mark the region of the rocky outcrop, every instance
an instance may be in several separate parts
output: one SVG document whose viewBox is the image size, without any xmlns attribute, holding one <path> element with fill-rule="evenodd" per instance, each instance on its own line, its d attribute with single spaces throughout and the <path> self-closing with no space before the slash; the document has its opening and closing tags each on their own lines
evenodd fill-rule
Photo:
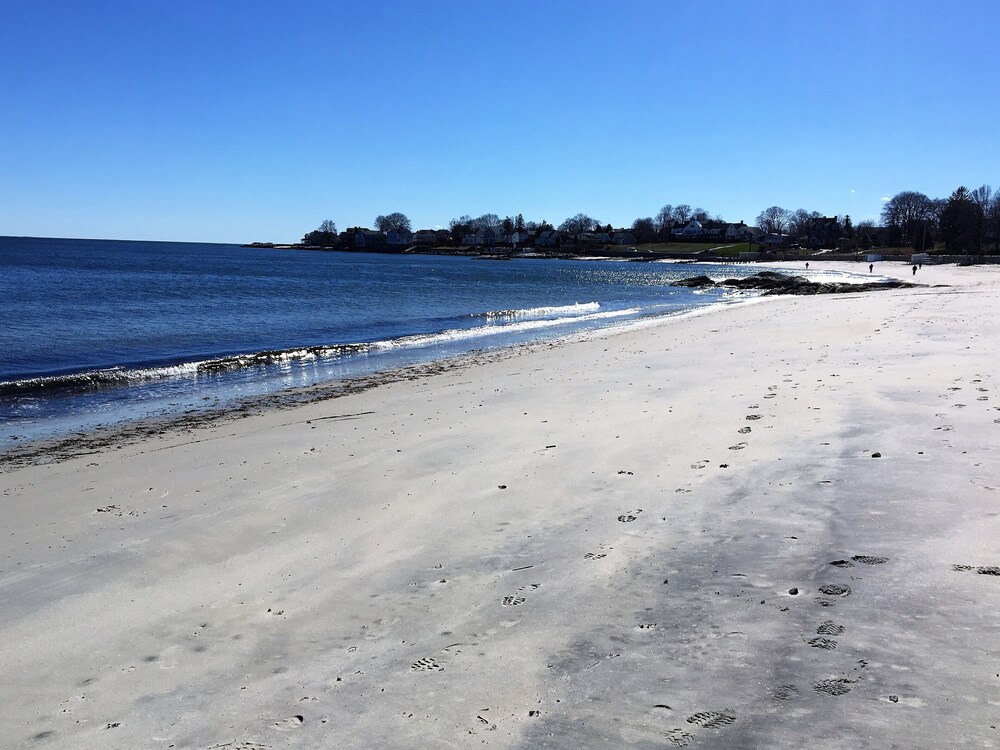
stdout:
<svg viewBox="0 0 1000 750">
<path fill-rule="evenodd" d="M 902 281 L 890 279 L 877 281 L 856 283 L 832 281 L 828 282 L 815 282 L 800 276 L 792 276 L 769 271 L 764 271 L 747 277 L 728 279 L 716 282 L 704 275 L 687 278 L 676 281 L 671 285 L 692 288 L 726 288 L 763 290 L 763 295 L 787 294 L 792 295 L 808 295 L 859 292 L 913 287 L 918 285 Z"/>
</svg>

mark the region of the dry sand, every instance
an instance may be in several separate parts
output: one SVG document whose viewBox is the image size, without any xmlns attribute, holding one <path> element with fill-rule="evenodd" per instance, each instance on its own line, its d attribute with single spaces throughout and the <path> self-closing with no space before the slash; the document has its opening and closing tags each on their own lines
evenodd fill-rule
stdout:
<svg viewBox="0 0 1000 750">
<path fill-rule="evenodd" d="M 542 346 L 337 398 L 148 439 L 47 465 L 8 468 L 0 477 L 4 517 L 0 567 L 0 745 L 7 747 L 142 748 L 401 748 L 518 747 L 936 748 L 1000 746 L 1000 410 L 1000 268 L 923 267 L 916 281 L 950 285 L 872 294 L 772 299 L 586 341 Z M 876 272 L 910 277 L 909 266 L 878 265 Z"/>
</svg>

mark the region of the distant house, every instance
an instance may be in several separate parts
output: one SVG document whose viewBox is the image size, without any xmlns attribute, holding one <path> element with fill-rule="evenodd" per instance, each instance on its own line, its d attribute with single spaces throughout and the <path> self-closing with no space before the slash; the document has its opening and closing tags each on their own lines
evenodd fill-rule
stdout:
<svg viewBox="0 0 1000 750">
<path fill-rule="evenodd" d="M 741 221 L 739 224 L 729 224 L 726 229 L 725 238 L 727 241 L 738 242 L 748 242 L 756 237 L 754 228 L 750 227 Z"/>
<path fill-rule="evenodd" d="M 424 229 L 426 230 L 419 230 L 413 234 L 412 240 L 413 244 L 421 246 L 433 246 L 439 243 L 436 230 Z"/>
<path fill-rule="evenodd" d="M 504 235 L 503 228 L 499 226 L 488 226 L 480 229 L 477 233 L 477 240 L 476 244 L 488 247 L 504 244 Z"/>
<path fill-rule="evenodd" d="M 767 233 L 758 238 L 758 242 L 764 247 L 774 249 L 785 248 L 792 244 L 793 239 L 791 235 L 778 233 Z"/>
<path fill-rule="evenodd" d="M 577 235 L 577 241 L 582 246 L 597 246 L 610 244 L 611 239 L 609 234 L 605 232 L 585 232 Z"/>
<path fill-rule="evenodd" d="M 513 246 L 518 247 L 526 247 L 534 244 L 534 233 L 526 230 L 514 231 L 510 236 L 510 241 Z"/>
<path fill-rule="evenodd" d="M 400 230 L 390 229 L 385 235 L 387 245 L 395 247 L 410 247 L 413 243 L 413 233 L 404 229 Z"/>
<path fill-rule="evenodd" d="M 702 230 L 700 239 L 711 241 L 722 241 L 725 235 L 726 227 L 724 224 L 714 222 L 710 223 L 706 223 L 702 225 Z"/>
<path fill-rule="evenodd" d="M 692 218 L 687 225 L 679 229 L 675 228 L 673 233 L 675 237 L 680 237 L 686 239 L 696 239 L 701 237 L 703 230 L 702 223 Z"/>
<path fill-rule="evenodd" d="M 547 230 L 539 233 L 538 234 L 535 239 L 535 246 L 541 248 L 555 248 L 561 246 L 561 233 L 557 230 Z"/>
<path fill-rule="evenodd" d="M 357 227 L 345 231 L 340 234 L 340 238 L 346 245 L 362 248 L 384 247 L 387 243 L 386 235 L 383 232 Z"/>
<path fill-rule="evenodd" d="M 843 235 L 843 229 L 837 217 L 816 217 L 810 222 L 809 233 L 805 243 L 809 248 L 835 248 Z"/>
<path fill-rule="evenodd" d="M 638 244 L 638 238 L 631 230 L 619 230 L 614 232 L 612 239 L 612 244 L 617 245 L 632 246 Z"/>
</svg>

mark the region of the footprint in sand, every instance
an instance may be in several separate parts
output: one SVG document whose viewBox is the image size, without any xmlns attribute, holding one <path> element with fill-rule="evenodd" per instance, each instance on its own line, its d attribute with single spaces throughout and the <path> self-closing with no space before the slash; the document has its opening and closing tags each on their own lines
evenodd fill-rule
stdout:
<svg viewBox="0 0 1000 750">
<path fill-rule="evenodd" d="M 845 631 L 845 627 L 828 620 L 821 623 L 817 629 L 817 634 L 822 635 L 842 635 Z"/>
<path fill-rule="evenodd" d="M 733 724 L 736 720 L 736 716 L 728 713 L 713 711 L 697 712 L 685 720 L 689 723 L 704 728 L 717 728 Z"/>
<path fill-rule="evenodd" d="M 729 450 L 737 451 L 745 449 L 749 444 L 745 442 L 741 442 L 734 445 L 729 446 Z"/>
<path fill-rule="evenodd" d="M 273 728 L 284 731 L 295 729 L 301 726 L 304 722 L 304 717 L 301 715 L 296 715 L 273 723 Z"/>
<path fill-rule="evenodd" d="M 853 563 L 846 560 L 838 560 L 828 563 L 834 567 L 843 568 L 850 568 L 854 567 Z"/>
<path fill-rule="evenodd" d="M 811 639 L 807 642 L 809 646 L 826 650 L 834 650 L 837 646 L 837 640 L 819 636 L 818 636 Z"/>
<path fill-rule="evenodd" d="M 748 414 L 750 415 L 746 415 L 745 419 L 749 421 L 753 421 L 761 419 L 761 415 L 759 414 Z"/>
<path fill-rule="evenodd" d="M 798 688 L 792 684 L 787 684 L 779 687 L 774 693 L 775 700 L 782 701 L 786 701 L 798 695 Z"/>
<path fill-rule="evenodd" d="M 691 468 L 694 469 L 698 470 L 703 469 L 707 466 L 707 459 L 706 462 L 700 462 L 692 464 L 691 463 Z"/>
<path fill-rule="evenodd" d="M 983 575 L 1000 576 L 1000 567 L 994 566 L 981 566 L 976 568 L 976 573 Z"/>
<path fill-rule="evenodd" d="M 439 664 L 435 659 L 427 657 L 419 659 L 410 665 L 410 671 L 444 671 L 444 667 Z"/>
<path fill-rule="evenodd" d="M 737 431 L 741 434 L 747 434 L 751 432 L 752 428 L 749 426 L 744 426 Z"/>
<path fill-rule="evenodd" d="M 642 512 L 642 509 L 636 509 L 636 510 L 627 512 L 627 513 L 618 516 L 617 519 L 620 522 L 626 523 L 631 522 L 637 520 L 637 516 Z"/>
<path fill-rule="evenodd" d="M 853 561 L 869 565 L 876 565 L 883 564 L 888 562 L 888 558 L 879 556 L 865 555 L 856 555 L 851 558 Z"/>
<path fill-rule="evenodd" d="M 963 564 L 954 564 L 952 567 L 953 570 L 959 572 L 964 572 L 972 570 L 972 566 Z"/>
<path fill-rule="evenodd" d="M 227 743 L 217 744 L 209 747 L 207 750 L 267 750 L 269 746 L 264 744 L 251 741 L 235 741 Z"/>
<path fill-rule="evenodd" d="M 689 746 L 694 737 L 691 733 L 679 728 L 675 728 L 668 731 L 665 735 L 665 739 L 671 746 L 680 747 L 684 747 Z"/>
<path fill-rule="evenodd" d="M 589 552 L 584 555 L 584 559 L 589 560 L 596 560 L 601 559 L 607 556 L 606 553 L 593 553 Z"/>
<path fill-rule="evenodd" d="M 525 602 L 526 598 L 520 594 L 524 592 L 536 590 L 540 587 L 540 584 L 529 584 L 519 588 L 514 595 L 507 596 L 503 597 L 501 604 L 504 606 L 519 606 Z"/>
<path fill-rule="evenodd" d="M 857 681 L 844 678 L 836 678 L 819 681 L 813 684 L 813 690 L 821 694 L 836 696 L 844 695 L 848 693 L 852 690 L 851 686 Z"/>
<path fill-rule="evenodd" d="M 827 584 L 819 587 L 819 591 L 825 595 L 829 596 L 848 597 L 851 593 L 851 587 L 845 584 Z"/>
</svg>

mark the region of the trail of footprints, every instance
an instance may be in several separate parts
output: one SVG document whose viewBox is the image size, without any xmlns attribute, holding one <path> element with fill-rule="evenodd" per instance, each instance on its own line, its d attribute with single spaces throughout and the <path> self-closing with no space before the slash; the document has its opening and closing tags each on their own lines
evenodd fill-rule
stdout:
<svg viewBox="0 0 1000 750">
<path fill-rule="evenodd" d="M 845 627 L 830 620 L 825 620 L 816 628 L 816 635 L 804 641 L 811 647 L 831 652 L 837 648 L 838 642 L 833 636 L 842 636 L 846 631 Z M 818 680 L 812 684 L 813 691 L 820 695 L 841 696 L 849 693 L 859 680 L 847 677 L 835 677 Z M 833 606 L 833 600 L 827 597 L 845 598 L 851 595 L 851 587 L 845 584 L 835 583 L 819 585 L 818 589 L 825 597 L 817 597 L 814 602 L 824 607 Z M 856 564 L 869 565 L 881 565 L 888 562 L 888 558 L 874 555 L 855 555 L 848 560 L 844 559 L 831 561 L 829 565 L 838 569 L 853 568 Z M 798 688 L 794 685 L 783 685 L 774 694 L 775 700 L 786 701 L 798 695 Z M 864 668 L 868 663 L 863 660 L 858 660 L 859 668 Z"/>
<path fill-rule="evenodd" d="M 666 732 L 664 736 L 669 745 L 676 747 L 687 747 L 697 737 L 691 730 L 699 728 L 704 729 L 720 729 L 733 724 L 736 720 L 735 714 L 731 712 L 713 711 L 701 711 L 686 717 L 686 722 L 690 727 L 683 727 L 673 728 Z"/>
<path fill-rule="evenodd" d="M 541 584 L 528 584 L 517 589 L 515 594 L 503 597 L 500 603 L 504 606 L 519 606 L 525 603 L 526 599 L 522 594 L 531 591 L 537 590 Z"/>
<path fill-rule="evenodd" d="M 983 575 L 996 576 L 1000 576 L 1000 566 L 994 566 L 990 565 L 986 566 L 979 566 L 975 567 L 971 565 L 961 564 L 956 564 L 951 567 L 955 572 L 965 572 L 973 570 L 978 574 Z"/>
</svg>

